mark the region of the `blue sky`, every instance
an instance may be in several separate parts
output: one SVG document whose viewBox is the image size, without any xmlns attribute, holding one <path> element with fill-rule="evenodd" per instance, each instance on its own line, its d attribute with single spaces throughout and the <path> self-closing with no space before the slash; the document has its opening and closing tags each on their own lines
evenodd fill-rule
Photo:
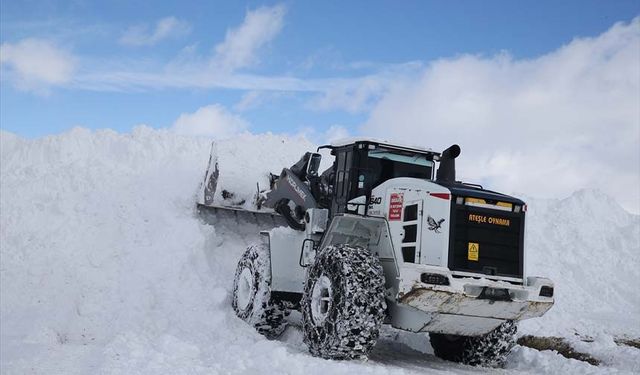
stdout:
<svg viewBox="0 0 640 375">
<path fill-rule="evenodd" d="M 467 54 L 485 56 L 507 53 L 515 59 L 530 59 L 549 53 L 579 37 L 596 37 L 619 21 L 629 21 L 640 12 L 639 1 L 545 1 L 529 2 L 491 1 L 409 1 L 402 4 L 372 1 L 334 2 L 195 2 L 65 1 L 1 1 L 0 43 L 16 47 L 21 41 L 35 39 L 63 52 L 63 57 L 73 61 L 72 73 L 30 80 L 16 73 L 15 61 L 3 61 L 0 94 L 0 120 L 2 128 L 27 137 L 59 133 L 72 127 L 109 128 L 124 132 L 141 123 L 154 127 L 170 127 L 182 113 L 192 113 L 205 106 L 215 104 L 246 121 L 245 129 L 255 132 L 323 132 L 335 125 L 353 134 L 367 120 L 376 101 L 393 81 L 415 74 L 432 62 Z M 243 81 L 292 77 L 299 81 L 294 85 L 269 82 L 264 89 L 233 83 L 224 88 L 219 85 L 128 84 L 104 78 L 110 74 L 125 72 L 132 75 L 166 71 L 169 64 L 185 64 L 210 58 L 216 46 L 224 42 L 226 34 L 241 27 L 249 13 L 264 8 L 281 10 L 275 33 L 254 48 L 251 60 L 232 69 L 229 75 L 247 75 Z M 367 77 L 385 77 L 382 82 L 373 82 L 358 102 L 342 105 L 327 97 L 327 92 L 342 84 L 351 87 Z M 158 23 L 168 19 L 174 21 L 166 34 L 152 39 Z M 33 56 L 45 65 L 48 56 Z M 167 74 L 182 75 L 183 68 Z M 344 88 L 347 96 L 353 96 L 349 88 Z"/>
<path fill-rule="evenodd" d="M 640 1 L 421 1 L 391 2 L 366 1 L 196 2 L 66 1 L 0 1 L 0 124 L 2 129 L 30 138 L 60 133 L 77 126 L 93 129 L 109 128 L 125 133 L 142 124 L 178 134 L 220 139 L 246 132 L 303 135 L 317 143 L 354 135 L 366 135 L 441 149 L 457 142 L 463 149 L 458 169 L 460 178 L 520 195 L 538 197 L 564 197 L 581 188 L 602 189 L 632 212 L 640 213 L 640 190 L 628 188 L 640 186 Z"/>
</svg>

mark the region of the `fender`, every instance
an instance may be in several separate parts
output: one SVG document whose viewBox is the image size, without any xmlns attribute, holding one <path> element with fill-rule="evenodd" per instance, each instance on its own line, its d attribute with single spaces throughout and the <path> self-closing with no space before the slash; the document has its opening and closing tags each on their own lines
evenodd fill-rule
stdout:
<svg viewBox="0 0 640 375">
<path fill-rule="evenodd" d="M 398 287 L 399 267 L 399 261 L 392 243 L 388 221 L 384 218 L 363 216 L 348 214 L 337 214 L 333 219 L 329 227 L 320 244 L 319 250 L 331 245 L 346 244 L 368 248 L 374 255 L 378 257 L 385 273 L 385 289 L 394 288 L 396 291 Z"/>
</svg>

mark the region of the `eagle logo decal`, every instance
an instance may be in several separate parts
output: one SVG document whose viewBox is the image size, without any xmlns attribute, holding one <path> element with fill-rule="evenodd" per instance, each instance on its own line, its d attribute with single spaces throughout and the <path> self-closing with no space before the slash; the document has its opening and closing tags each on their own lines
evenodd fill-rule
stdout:
<svg viewBox="0 0 640 375">
<path fill-rule="evenodd" d="M 444 218 L 437 221 L 432 217 L 429 214 L 427 218 L 428 228 L 430 230 L 435 231 L 435 233 L 441 233 L 439 229 L 440 229 L 442 224 L 445 220 Z"/>
</svg>

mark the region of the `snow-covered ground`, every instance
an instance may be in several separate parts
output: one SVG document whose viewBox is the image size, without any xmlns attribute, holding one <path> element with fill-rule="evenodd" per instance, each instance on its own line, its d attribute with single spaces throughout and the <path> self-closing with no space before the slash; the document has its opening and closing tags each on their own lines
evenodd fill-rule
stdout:
<svg viewBox="0 0 640 375">
<path fill-rule="evenodd" d="M 256 228 L 251 225 L 208 226 L 199 222 L 194 211 L 195 194 L 208 160 L 209 140 L 177 136 L 167 131 L 138 127 L 130 134 L 76 129 L 61 135 L 27 141 L 5 131 L 0 134 L 0 316 L 1 320 L 0 373 L 9 374 L 164 373 L 168 374 L 287 373 L 296 374 L 359 373 L 492 373 L 498 370 L 457 365 L 434 358 L 426 336 L 387 329 L 369 360 L 346 362 L 321 360 L 308 355 L 295 319 L 280 340 L 268 341 L 235 317 L 228 303 L 235 263 L 248 244 L 256 239 Z M 640 337 L 640 217 L 625 212 L 612 198 L 594 190 L 583 190 L 561 200 L 529 199 L 527 273 L 551 277 L 556 283 L 556 306 L 544 317 L 521 324 L 521 334 L 561 335 L 604 363 L 597 367 L 551 353 L 516 346 L 503 373 L 640 373 L 640 350 L 614 344 L 613 336 Z M 249 195 L 254 192 L 256 180 L 266 185 L 266 171 L 277 172 L 314 146 L 302 138 L 249 134 L 218 143 L 222 186 Z M 592 343 L 580 342 L 578 336 L 594 338 Z"/>
</svg>

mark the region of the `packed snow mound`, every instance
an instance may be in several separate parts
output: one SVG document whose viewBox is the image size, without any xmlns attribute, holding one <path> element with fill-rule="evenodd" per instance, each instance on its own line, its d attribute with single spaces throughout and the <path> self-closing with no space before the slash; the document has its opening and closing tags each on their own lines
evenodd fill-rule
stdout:
<svg viewBox="0 0 640 375">
<path fill-rule="evenodd" d="M 426 367 L 435 373 L 478 372 L 472 368 L 444 362 L 434 358 L 425 335 L 390 334 L 378 344 L 369 362 L 330 362 L 311 357 L 302 343 L 302 335 L 293 324 L 279 341 L 268 341 L 235 316 L 230 307 L 230 293 L 236 263 L 246 246 L 257 239 L 257 229 L 249 225 L 239 228 L 211 227 L 198 221 L 194 208 L 195 197 L 209 158 L 210 140 L 180 136 L 165 130 L 138 127 L 130 134 L 76 128 L 62 135 L 28 140 L 0 131 L 0 372 L 5 373 L 318 373 L 422 373 Z M 545 317 L 522 325 L 525 332 L 567 335 L 575 331 L 582 335 L 634 333 L 638 326 L 640 299 L 636 285 L 639 275 L 640 226 L 638 217 L 627 213 L 608 197 L 596 191 L 581 191 L 566 199 L 549 201 L 529 200 L 527 266 L 529 273 L 552 277 L 556 283 L 557 304 Z M 289 166 L 314 147 L 303 138 L 246 134 L 217 144 L 222 186 L 249 198 L 254 193 L 256 182 L 265 181 L 268 172 L 278 173 L 283 166 Z M 549 372 L 561 367 L 589 372 L 556 355 L 519 348 L 508 366 L 518 371 Z M 640 363 L 636 355 L 628 363 Z"/>
<path fill-rule="evenodd" d="M 210 270 L 203 251 L 206 238 L 215 238 L 214 229 L 200 224 L 194 213 L 195 195 L 208 159 L 210 140 L 175 136 L 170 132 L 138 127 L 130 134 L 119 134 L 109 130 L 93 132 L 79 127 L 65 134 L 29 141 L 6 132 L 1 133 L 0 189 L 1 287 L 0 313 L 2 318 L 2 372 L 31 363 L 45 363 L 58 373 L 68 372 L 70 364 L 60 359 L 60 354 L 78 365 L 79 372 L 87 373 L 80 357 L 99 355 L 107 362 L 122 363 L 124 352 L 133 356 L 130 361 L 146 360 L 135 355 L 152 356 L 157 345 L 159 352 L 190 358 L 202 348 L 209 350 L 212 341 L 227 345 L 214 338 L 229 317 L 227 303 L 229 275 L 245 242 L 240 240 Z M 271 135 L 244 135 L 231 142 L 220 142 L 224 162 L 243 172 L 253 188 L 259 173 L 275 163 L 291 164 L 297 160 L 303 140 Z M 247 149 L 276 150 L 284 144 L 292 150 L 280 150 L 273 158 L 249 159 Z M 142 354 L 135 350 L 139 346 L 145 350 Z M 57 349 L 50 358 L 50 347 Z M 13 357 L 12 367 L 6 362 Z"/>
<path fill-rule="evenodd" d="M 528 199 L 525 270 L 528 274 L 548 277 L 554 280 L 556 304 L 544 317 L 521 323 L 521 329 L 534 331 L 530 333 L 566 335 L 573 333 L 581 335 L 596 335 L 602 333 L 640 337 L 640 289 L 632 286 L 640 279 L 640 216 L 629 213 L 619 206 L 615 200 L 599 190 L 584 189 L 576 192 L 567 198 L 550 200 Z"/>
</svg>

